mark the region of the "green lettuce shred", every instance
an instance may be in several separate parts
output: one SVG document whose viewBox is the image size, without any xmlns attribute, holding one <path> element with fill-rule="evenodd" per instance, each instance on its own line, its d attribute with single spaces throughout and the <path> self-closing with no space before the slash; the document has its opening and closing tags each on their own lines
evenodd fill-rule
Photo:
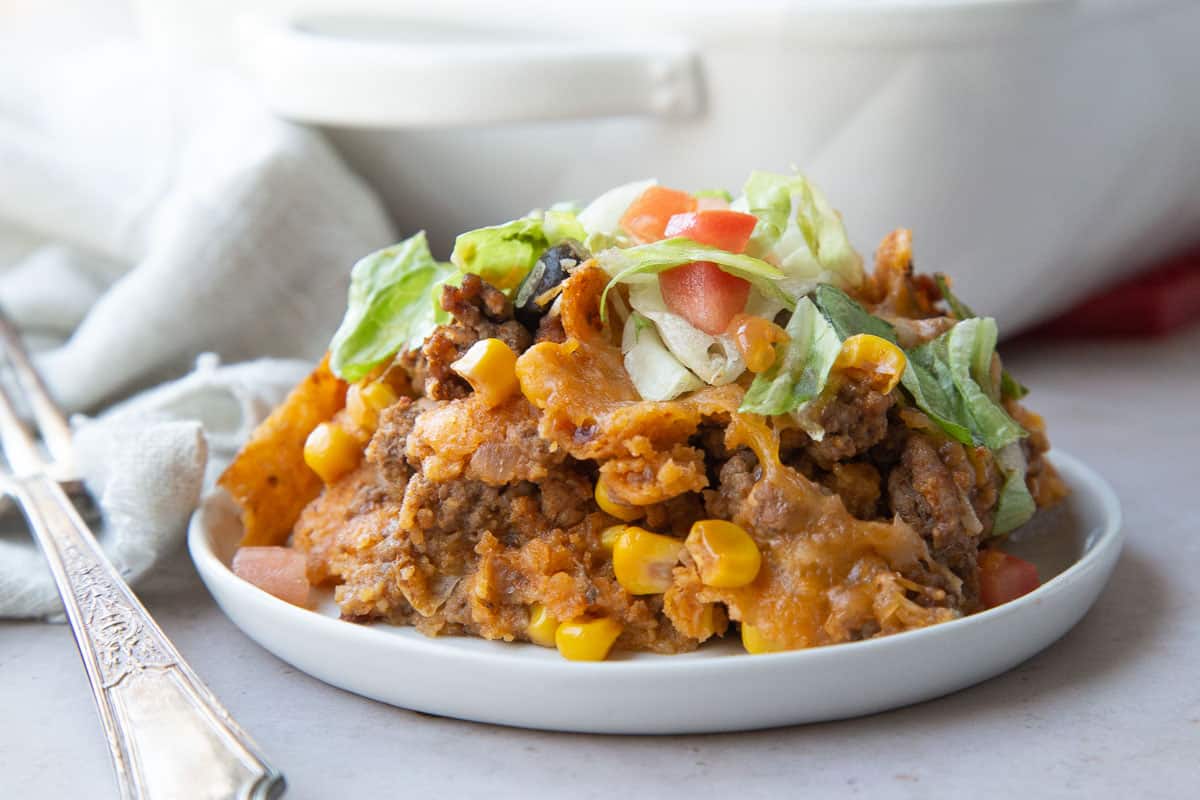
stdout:
<svg viewBox="0 0 1200 800">
<path fill-rule="evenodd" d="M 990 383 L 989 370 L 997 338 L 997 327 L 994 319 L 976 317 L 960 321 L 940 337 L 945 339 L 944 352 L 953 383 L 959 394 L 963 406 L 971 421 L 970 427 L 975 437 L 990 449 L 996 451 L 1028 435 L 984 389 Z"/>
<path fill-rule="evenodd" d="M 660 401 L 672 400 L 681 394 L 701 388 L 704 383 L 683 365 L 664 344 L 651 321 L 635 311 L 627 320 L 623 334 L 622 345 L 624 365 L 640 396 L 647 400 Z"/>
<path fill-rule="evenodd" d="M 567 208 L 559 207 L 544 212 L 536 210 L 528 216 L 499 225 L 481 228 L 461 234 L 456 239 L 450 261 L 462 272 L 477 274 L 490 284 L 502 290 L 511 290 L 518 286 L 537 260 L 546 249 L 566 239 L 584 240 L 586 233 L 576 214 Z"/>
<path fill-rule="evenodd" d="M 978 316 L 969 306 L 953 293 L 946 275 L 942 273 L 935 273 L 935 280 L 943 297 L 956 319 L 963 320 L 973 318 Z M 1010 399 L 1020 399 L 1029 394 L 1029 389 L 1014 378 L 1005 368 L 1001 374 L 1001 396 Z"/>
<path fill-rule="evenodd" d="M 828 284 L 818 285 L 812 295 L 813 301 L 833 326 L 842 340 L 858 334 L 872 334 L 898 345 L 898 340 L 895 330 L 891 324 L 871 314 L 856 301 L 839 288 Z"/>
<path fill-rule="evenodd" d="M 450 265 L 437 262 L 430 252 L 424 231 L 397 244 L 371 254 L 358 261 L 352 269 L 346 314 L 330 345 L 330 365 L 334 374 L 349 382 L 358 381 L 402 348 L 418 345 L 436 327 L 435 304 L 428 302 L 433 287 L 454 272 Z"/>
<path fill-rule="evenodd" d="M 803 298 L 798 302 L 786 329 L 789 338 L 786 343 L 777 346 L 777 357 L 771 368 L 756 377 L 747 391 L 738 411 L 765 415 L 776 415 L 790 413 L 819 395 L 823 388 L 841 347 L 841 339 L 833 326 L 809 298 Z"/>
<path fill-rule="evenodd" d="M 1036 503 L 1026 484 L 1027 461 L 1019 444 L 1014 443 L 1007 446 L 996 453 L 997 462 L 1005 479 L 998 498 L 993 524 L 992 535 L 996 536 L 1008 533 L 1028 521 L 1036 511 Z"/>
<path fill-rule="evenodd" d="M 754 171 L 743 187 L 743 195 L 732 203 L 735 209 L 754 214 L 759 220 L 747 247 L 747 253 L 778 263 L 786 276 L 780 285 L 794 298 L 808 294 L 818 283 L 834 283 L 852 287 L 860 285 L 864 277 L 861 258 L 851 245 L 841 218 L 818 189 L 801 175 L 784 175 Z"/>
</svg>

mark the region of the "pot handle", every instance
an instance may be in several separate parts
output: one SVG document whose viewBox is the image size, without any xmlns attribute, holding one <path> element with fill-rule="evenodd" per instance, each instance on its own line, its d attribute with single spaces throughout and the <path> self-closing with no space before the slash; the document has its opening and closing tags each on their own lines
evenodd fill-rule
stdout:
<svg viewBox="0 0 1200 800">
<path fill-rule="evenodd" d="M 683 118 L 699 114 L 702 104 L 698 61 L 692 49 L 681 41 L 625 42 L 564 41 L 557 43 L 514 38 L 499 31 L 473 31 L 466 27 L 430 29 L 427 22 L 408 32 L 399 28 L 399 21 L 379 22 L 397 33 L 387 38 L 342 33 L 310 24 L 299 18 L 250 16 L 239 19 L 238 38 L 241 60 L 249 70 L 267 104 L 279 115 L 298 121 L 340 126 L 408 128 L 479 125 L 489 123 L 633 115 Z"/>
</svg>

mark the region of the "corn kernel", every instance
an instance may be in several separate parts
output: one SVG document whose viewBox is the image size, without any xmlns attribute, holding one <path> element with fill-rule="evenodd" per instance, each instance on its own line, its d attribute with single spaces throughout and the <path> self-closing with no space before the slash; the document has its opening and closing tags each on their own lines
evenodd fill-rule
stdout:
<svg viewBox="0 0 1200 800">
<path fill-rule="evenodd" d="M 788 337 L 785 331 L 773 322 L 764 318 L 740 313 L 732 319 L 727 331 L 732 337 L 746 364 L 748 370 L 753 373 L 762 373 L 773 365 L 777 356 L 774 344 L 786 342 Z"/>
<path fill-rule="evenodd" d="M 907 361 L 905 354 L 898 346 L 880 337 L 869 334 L 860 334 L 846 338 L 834 363 L 834 370 L 861 372 L 865 374 L 872 388 L 881 393 L 885 394 L 893 390 L 902 377 Z"/>
<path fill-rule="evenodd" d="M 673 569 L 679 560 L 683 547 L 678 539 L 649 532 L 639 527 L 629 526 L 616 540 L 613 550 L 613 567 L 616 578 L 624 589 L 634 595 L 663 593 L 671 586 Z"/>
<path fill-rule="evenodd" d="M 305 462 L 328 485 L 352 470 L 358 465 L 363 453 L 361 443 L 341 426 L 333 423 L 323 422 L 316 426 L 310 433 L 306 440 L 303 453 Z"/>
<path fill-rule="evenodd" d="M 745 530 L 734 523 L 722 520 L 700 520 L 693 524 L 685 543 L 688 550 L 695 562 L 702 581 L 705 585 L 717 588 L 737 588 L 755 581 L 761 566 L 761 554 L 755 542 Z"/>
<path fill-rule="evenodd" d="M 555 633 L 555 644 L 561 655 L 569 660 L 578 661 L 600 661 L 605 659 L 623 629 L 623 625 L 615 620 L 608 618 L 599 618 L 592 620 L 576 620 L 565 622 L 559 625 Z"/>
<path fill-rule="evenodd" d="M 595 499 L 601 510 L 616 518 L 627 522 L 635 520 L 644 515 L 644 509 L 618 502 L 612 498 L 602 478 L 597 483 L 595 489 Z"/>
<path fill-rule="evenodd" d="M 769 639 L 757 628 L 743 622 L 741 626 L 741 636 L 743 645 L 746 651 L 751 654 L 760 654 L 774 652 L 784 649 Z"/>
<path fill-rule="evenodd" d="M 616 542 L 620 536 L 624 533 L 628 526 L 621 524 L 606 527 L 601 534 L 601 544 L 603 548 L 609 552 L 612 552 Z"/>
<path fill-rule="evenodd" d="M 530 610 L 530 619 L 526 631 L 531 642 L 544 647 L 554 647 L 556 642 L 555 634 L 559 626 L 559 621 L 549 613 L 545 606 L 540 603 L 534 603 Z"/>
<path fill-rule="evenodd" d="M 359 383 L 349 386 L 346 397 L 346 410 L 353 423 L 367 433 L 372 433 L 377 427 L 379 413 L 396 402 L 398 397 L 394 390 L 387 384 L 380 381 L 372 381 L 367 383 Z"/>
<path fill-rule="evenodd" d="M 507 344 L 495 337 L 478 341 L 470 347 L 464 355 L 450 365 L 451 369 L 469 382 L 474 390 L 488 407 L 496 407 L 518 392 L 519 385 L 515 370 L 517 356 Z"/>
</svg>

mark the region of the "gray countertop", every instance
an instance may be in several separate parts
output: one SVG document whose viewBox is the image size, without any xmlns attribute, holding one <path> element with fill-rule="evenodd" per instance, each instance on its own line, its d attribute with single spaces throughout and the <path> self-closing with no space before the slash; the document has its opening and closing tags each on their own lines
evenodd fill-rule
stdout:
<svg viewBox="0 0 1200 800">
<path fill-rule="evenodd" d="M 1169 340 L 1147 343 L 1023 343 L 1008 348 L 1008 364 L 1034 391 L 1029 404 L 1048 418 L 1052 442 L 1094 466 L 1113 483 L 1125 507 L 1127 545 L 1109 586 L 1084 620 L 1060 642 L 1009 673 L 943 699 L 856 720 L 743 734 L 661 738 L 605 737 L 540 733 L 442 719 L 391 708 L 324 685 L 262 651 L 221 615 L 184 557 L 141 589 L 140 595 L 187 658 L 289 778 L 288 798 L 381 797 L 708 797 L 1096 797 L 1183 798 L 1200 791 L 1200 505 L 1200 328 Z M 0 622 L 0 798 L 115 798 L 108 758 L 71 634 L 64 625 Z M 504 675 L 488 676 L 502 692 Z"/>
</svg>

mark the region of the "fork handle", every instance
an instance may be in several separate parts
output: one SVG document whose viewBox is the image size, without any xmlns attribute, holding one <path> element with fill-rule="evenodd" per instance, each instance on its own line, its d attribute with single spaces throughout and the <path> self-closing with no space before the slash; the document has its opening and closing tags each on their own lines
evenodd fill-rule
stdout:
<svg viewBox="0 0 1200 800">
<path fill-rule="evenodd" d="M 95 539 L 57 483 L 41 474 L 13 480 L 10 489 L 21 503 L 34 534 L 48 560 L 88 674 L 110 750 L 123 800 L 162 800 L 168 798 L 240 798 L 262 800 L 278 798 L 284 792 L 283 776 L 264 761 L 256 746 L 183 659 L 100 550 Z"/>
</svg>

